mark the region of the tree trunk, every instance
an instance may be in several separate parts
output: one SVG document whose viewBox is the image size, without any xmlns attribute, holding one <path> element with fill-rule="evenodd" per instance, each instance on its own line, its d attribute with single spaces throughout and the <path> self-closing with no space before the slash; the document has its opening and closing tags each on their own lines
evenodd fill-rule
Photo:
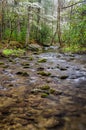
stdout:
<svg viewBox="0 0 86 130">
<path fill-rule="evenodd" d="M 40 26 L 40 15 L 41 11 L 39 7 L 37 13 L 38 13 L 37 20 L 37 26 L 38 24 L 36 31 L 36 38 L 38 41 L 39 34 L 38 36 L 39 30 L 38 26 Z M 41 0 L 39 0 L 38 1 L 41 5 Z"/>
<path fill-rule="evenodd" d="M 17 23 L 17 24 L 18 36 L 20 36 L 21 29 L 20 22 L 20 18 L 18 18 Z"/>
<path fill-rule="evenodd" d="M 61 46 L 62 46 L 61 33 L 61 22 L 60 24 L 61 20 L 60 14 L 61 8 L 61 3 L 60 2 L 62 1 L 58 0 L 57 15 L 57 31 L 58 37 L 58 41 L 60 45 Z"/>
<path fill-rule="evenodd" d="M 30 36 L 30 15 L 31 7 L 28 7 L 28 14 L 27 23 L 27 27 L 26 38 L 26 42 L 25 47 L 28 45 Z"/>
<path fill-rule="evenodd" d="M 4 1 L 2 0 L 1 5 L 1 30 L 0 28 L 1 34 L 1 41 L 3 38 L 3 34 L 4 22 L 4 10 L 3 5 L 4 7 Z"/>
</svg>

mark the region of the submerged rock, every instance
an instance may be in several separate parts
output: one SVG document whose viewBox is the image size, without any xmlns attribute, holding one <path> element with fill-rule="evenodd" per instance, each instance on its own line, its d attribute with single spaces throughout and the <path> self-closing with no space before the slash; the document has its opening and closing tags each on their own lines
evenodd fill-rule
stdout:
<svg viewBox="0 0 86 130">
<path fill-rule="evenodd" d="M 45 98 L 50 94 L 46 93 L 42 93 L 41 96 L 43 98 Z"/>
<path fill-rule="evenodd" d="M 15 74 L 23 76 L 29 76 L 29 74 L 27 72 L 19 71 Z"/>
<path fill-rule="evenodd" d="M 0 65 L 4 64 L 4 62 L 0 62 Z"/>
<path fill-rule="evenodd" d="M 37 73 L 43 76 L 50 76 L 52 74 L 50 72 L 40 71 Z"/>
<path fill-rule="evenodd" d="M 47 59 L 46 59 L 42 58 L 44 59 L 39 59 L 38 61 L 39 63 L 43 63 L 47 61 Z"/>
<path fill-rule="evenodd" d="M 49 85 L 45 85 L 39 88 L 42 90 L 49 90 L 50 88 L 50 86 Z"/>
<path fill-rule="evenodd" d="M 65 74 L 64 75 L 60 75 L 59 78 L 62 79 L 67 79 L 69 76 Z"/>
</svg>

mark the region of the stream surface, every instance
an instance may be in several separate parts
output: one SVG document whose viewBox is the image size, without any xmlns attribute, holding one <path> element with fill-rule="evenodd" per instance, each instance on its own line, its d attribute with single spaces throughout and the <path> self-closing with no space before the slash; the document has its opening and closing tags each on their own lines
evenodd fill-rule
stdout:
<svg viewBox="0 0 86 130">
<path fill-rule="evenodd" d="M 25 56 L 17 57 L 12 57 L 4 58 L 0 57 L 0 130 L 86 130 L 86 54 L 81 55 L 77 54 L 64 54 L 57 52 L 57 48 L 52 47 L 50 48 L 45 48 L 44 52 L 39 54 L 35 53 L 30 53 L 28 52 Z"/>
</svg>

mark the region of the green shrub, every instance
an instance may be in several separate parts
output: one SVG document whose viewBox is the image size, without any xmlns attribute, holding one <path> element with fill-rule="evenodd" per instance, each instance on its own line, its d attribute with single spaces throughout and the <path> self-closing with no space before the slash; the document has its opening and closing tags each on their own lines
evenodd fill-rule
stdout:
<svg viewBox="0 0 86 130">
<path fill-rule="evenodd" d="M 31 26 L 30 36 L 30 40 L 33 40 L 42 45 L 49 43 L 50 43 L 52 34 L 52 32 L 49 26 L 45 24 L 43 24 L 39 27 L 34 25 Z"/>
<path fill-rule="evenodd" d="M 64 29 L 62 37 L 63 39 L 63 41 L 69 45 L 72 45 L 70 44 L 75 45 L 86 45 L 86 15 L 83 14 L 84 11 L 86 11 L 86 6 L 82 6 L 80 7 L 81 6 L 77 7 L 75 11 L 77 12 L 73 14 L 72 13 L 70 24 L 69 22 L 69 27 L 66 27 L 66 29 Z"/>
</svg>

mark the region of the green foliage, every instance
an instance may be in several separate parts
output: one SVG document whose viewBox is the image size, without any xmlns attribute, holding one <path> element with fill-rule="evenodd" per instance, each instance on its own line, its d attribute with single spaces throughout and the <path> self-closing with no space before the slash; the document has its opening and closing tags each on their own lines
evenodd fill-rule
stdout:
<svg viewBox="0 0 86 130">
<path fill-rule="evenodd" d="M 52 32 L 51 31 L 50 27 L 47 25 L 42 24 L 41 27 L 40 27 L 33 25 L 31 26 L 30 37 L 30 41 L 34 41 L 40 44 L 44 45 L 48 43 L 50 43 L 51 39 Z M 15 28 L 12 32 L 12 35 L 10 29 L 6 29 L 4 32 L 4 39 L 9 39 L 10 37 L 10 40 L 14 41 L 25 42 L 26 38 L 26 27 L 22 27 L 21 30 L 20 35 L 16 29 Z M 11 38 L 10 36 L 11 33 Z"/>
<path fill-rule="evenodd" d="M 18 34 L 18 32 L 15 28 L 12 32 L 12 35 L 10 29 L 6 29 L 4 32 L 4 39 L 9 39 L 10 37 L 10 40 L 15 41 L 24 42 L 26 37 L 26 28 L 24 26 L 21 30 L 20 34 Z M 11 34 L 11 38 L 10 36 Z"/>
<path fill-rule="evenodd" d="M 86 52 L 86 48 L 85 47 L 78 44 L 73 45 L 72 43 L 69 47 L 67 44 L 67 46 L 63 48 L 64 53 L 65 52 L 69 52 L 76 53 Z"/>
<path fill-rule="evenodd" d="M 50 43 L 52 34 L 51 28 L 47 25 L 46 24 L 42 24 L 41 26 L 32 25 L 31 27 L 30 36 L 30 40 L 33 40 L 42 45 L 44 45 L 48 43 Z"/>
<path fill-rule="evenodd" d="M 66 41 L 64 42 L 68 44 L 71 45 L 69 44 L 77 45 L 75 44 L 79 45 L 77 44 L 81 45 L 85 45 L 86 43 L 86 15 L 83 13 L 86 12 L 86 6 L 81 6 L 77 7 L 77 8 L 74 13 L 75 14 L 72 14 L 70 23 L 69 28 L 65 29 L 63 35 L 63 41 Z"/>
<path fill-rule="evenodd" d="M 4 32 L 3 40 L 4 39 L 8 39 L 10 37 L 10 33 L 11 33 L 9 29 L 6 29 Z"/>
<path fill-rule="evenodd" d="M 42 23 L 41 28 L 38 33 L 37 42 L 43 45 L 47 44 L 45 43 L 50 43 L 52 34 L 52 32 L 49 26 L 45 24 L 43 24 Z"/>
</svg>

